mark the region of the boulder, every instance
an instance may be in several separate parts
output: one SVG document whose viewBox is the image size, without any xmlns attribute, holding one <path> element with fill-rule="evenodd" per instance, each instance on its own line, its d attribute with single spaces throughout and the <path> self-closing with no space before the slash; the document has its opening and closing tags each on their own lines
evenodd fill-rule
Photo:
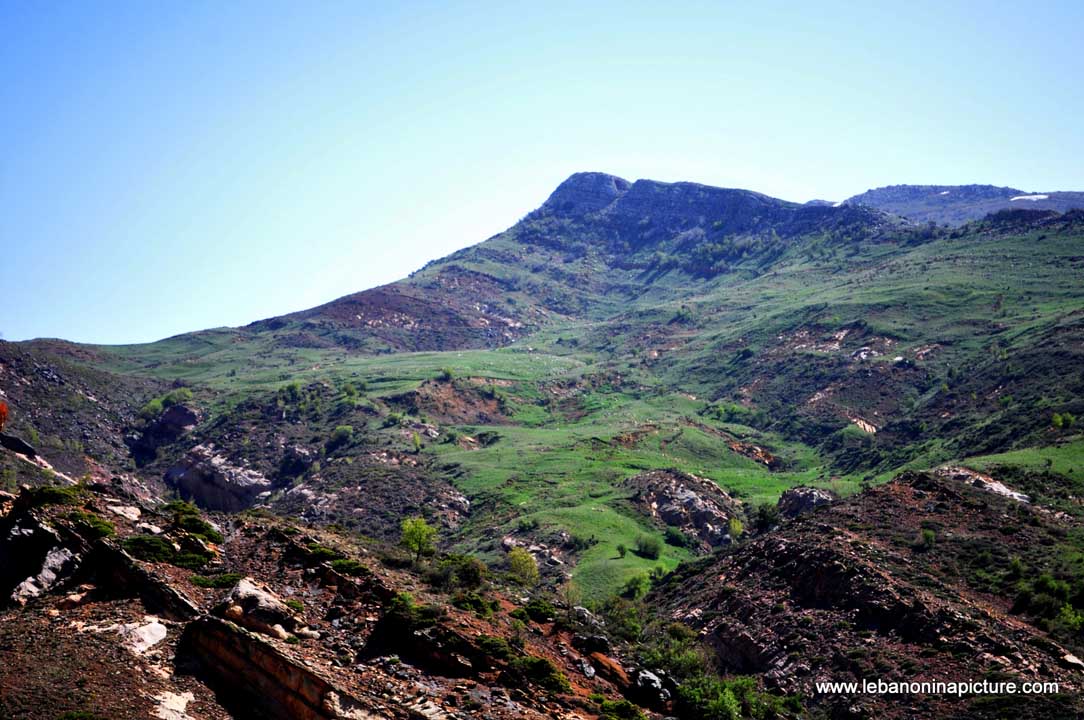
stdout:
<svg viewBox="0 0 1084 720">
<path fill-rule="evenodd" d="M 224 602 L 214 609 L 215 614 L 228 619 L 250 630 L 281 639 L 289 638 L 289 632 L 297 628 L 298 622 L 292 610 L 266 586 L 257 585 L 251 578 L 245 577 L 233 588 Z"/>
<path fill-rule="evenodd" d="M 29 458 L 33 458 L 37 456 L 37 452 L 35 448 L 20 438 L 10 434 L 0 433 L 0 446 L 10 451 L 27 456 Z"/>
<path fill-rule="evenodd" d="M 838 499 L 837 494 L 825 489 L 802 486 L 798 486 L 785 491 L 778 500 L 777 507 L 781 516 L 788 518 L 793 518 L 811 511 L 820 506 L 828 504 Z"/>
<path fill-rule="evenodd" d="M 704 550 L 728 543 L 728 525 L 730 518 L 740 513 L 740 503 L 731 497 L 710 480 L 675 470 L 655 470 L 638 474 L 626 481 L 626 485 L 637 491 L 632 501 L 641 508 L 643 512 L 669 526 L 678 528 L 688 536 L 699 540 Z"/>
</svg>

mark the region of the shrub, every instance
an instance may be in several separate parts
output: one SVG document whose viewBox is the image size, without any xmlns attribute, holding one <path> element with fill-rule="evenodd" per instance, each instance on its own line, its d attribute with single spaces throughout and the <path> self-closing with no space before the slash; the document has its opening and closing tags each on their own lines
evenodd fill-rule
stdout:
<svg viewBox="0 0 1084 720">
<path fill-rule="evenodd" d="M 103 537 L 112 537 L 115 533 L 115 526 L 110 522 L 95 514 L 82 511 L 74 511 L 68 515 L 68 520 L 75 524 L 77 529 L 82 535 L 95 539 Z"/>
<path fill-rule="evenodd" d="M 736 517 L 731 517 L 728 522 L 728 533 L 732 541 L 735 542 L 740 538 L 744 531 L 744 526 L 741 520 Z"/>
<path fill-rule="evenodd" d="M 300 600 L 293 598 L 288 599 L 284 600 L 284 604 L 296 612 L 300 613 L 304 612 L 304 605 Z"/>
<path fill-rule="evenodd" d="M 358 576 L 367 574 L 368 570 L 363 564 L 356 560 L 348 558 L 340 558 L 331 561 L 330 565 L 336 571 L 343 575 L 352 576 Z"/>
<path fill-rule="evenodd" d="M 506 660 L 512 656 L 512 650 L 508 643 L 502 638 L 494 636 L 483 635 L 479 637 L 478 642 L 480 650 L 489 657 L 501 660 Z"/>
<path fill-rule="evenodd" d="M 599 720 L 645 720 L 646 717 L 639 707 L 627 700 L 623 699 L 615 701 L 604 699 L 600 701 L 599 716 Z"/>
<path fill-rule="evenodd" d="M 243 576 L 237 573 L 223 573 L 225 574 L 211 576 L 193 575 L 190 579 L 192 583 L 200 587 L 221 589 L 233 587 L 241 580 Z"/>
<path fill-rule="evenodd" d="M 314 562 L 319 563 L 340 559 L 343 556 L 338 552 L 330 548 L 317 543 L 310 543 L 307 547 L 309 554 L 309 559 Z"/>
<path fill-rule="evenodd" d="M 540 574 L 537 562 L 532 554 L 522 547 L 513 547 L 508 556 L 511 576 L 513 580 L 526 587 L 534 587 L 540 580 Z"/>
<path fill-rule="evenodd" d="M 541 598 L 532 598 L 524 608 L 524 610 L 529 618 L 534 621 L 540 623 L 553 621 L 557 614 L 556 610 L 552 604 L 546 600 Z"/>
<path fill-rule="evenodd" d="M 627 553 L 627 547 L 623 544 L 619 543 L 616 548 L 619 558 L 625 558 Z"/>
<path fill-rule="evenodd" d="M 9 414 L 9 407 L 6 402 L 0 401 L 0 431 L 2 431 L 7 421 Z"/>
<path fill-rule="evenodd" d="M 936 534 L 934 530 L 927 528 L 921 530 L 916 537 L 912 544 L 913 548 L 920 551 L 928 551 L 934 547 L 936 540 Z"/>
<path fill-rule="evenodd" d="M 427 574 L 427 580 L 435 587 L 447 590 L 459 588 L 469 590 L 477 589 L 482 586 L 488 573 L 488 569 L 484 562 L 478 558 L 466 555 L 453 554 L 444 558 L 432 569 Z"/>
<path fill-rule="evenodd" d="M 201 517 L 199 509 L 194 505 L 185 501 L 177 500 L 166 504 L 162 509 L 171 514 L 173 526 L 210 542 L 219 544 L 224 541 L 223 536 Z"/>
<path fill-rule="evenodd" d="M 638 600 L 645 596 L 650 588 L 650 581 L 647 573 L 640 573 L 629 579 L 622 588 L 621 596 L 634 600 Z"/>
<path fill-rule="evenodd" d="M 176 555 L 176 551 L 172 544 L 160 537 L 151 535 L 134 535 L 122 541 L 122 547 L 130 554 L 138 559 L 150 562 L 171 562 Z"/>
<path fill-rule="evenodd" d="M 646 535 L 642 535 L 637 538 L 634 552 L 638 555 L 644 558 L 654 560 L 658 559 L 661 555 L 662 545 L 658 538 Z"/>
<path fill-rule="evenodd" d="M 41 486 L 26 491 L 32 506 L 57 505 L 72 505 L 79 504 L 81 499 L 81 489 L 76 486 Z"/>
<path fill-rule="evenodd" d="M 329 450 L 333 450 L 349 443 L 353 439 L 354 431 L 353 426 L 347 425 L 340 425 L 334 429 L 326 445 Z"/>
<path fill-rule="evenodd" d="M 449 382 L 454 379 L 454 371 L 450 368 L 446 367 L 441 369 L 437 377 L 439 381 L 445 382 Z"/>
<path fill-rule="evenodd" d="M 533 656 L 525 656 L 512 660 L 509 664 L 510 673 L 519 679 L 553 692 L 568 692 L 572 689 L 567 678 L 549 659 Z"/>
<path fill-rule="evenodd" d="M 474 591 L 457 593 L 452 600 L 452 605 L 460 609 L 471 611 L 482 617 L 488 617 L 494 613 L 499 607 L 498 601 L 490 601 L 480 594 Z"/>
<path fill-rule="evenodd" d="M 159 416 L 165 410 L 161 400 L 157 398 L 154 398 L 143 405 L 139 412 L 139 416 L 144 419 L 152 419 Z"/>
<path fill-rule="evenodd" d="M 679 548 L 694 548 L 700 545 L 698 541 L 676 527 L 668 526 L 665 532 L 664 539 L 666 543 Z"/>
</svg>

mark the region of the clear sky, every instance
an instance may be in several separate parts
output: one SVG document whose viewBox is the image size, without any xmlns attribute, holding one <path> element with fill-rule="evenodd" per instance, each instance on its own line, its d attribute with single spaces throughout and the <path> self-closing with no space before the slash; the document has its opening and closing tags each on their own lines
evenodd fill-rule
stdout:
<svg viewBox="0 0 1084 720">
<path fill-rule="evenodd" d="M 582 170 L 747 188 L 792 200 L 839 199 L 885 184 L 984 182 L 1030 190 L 1084 190 L 1084 56 L 1079 47 L 1083 2 L 611 2 L 387 3 L 347 2 L 39 2 L 7 0 L 0 5 L 0 332 L 8 340 L 45 336 L 104 343 L 147 341 L 190 330 L 247 322 L 303 308 L 402 277 L 426 262 L 501 231 L 537 205 L 569 174 Z"/>
</svg>

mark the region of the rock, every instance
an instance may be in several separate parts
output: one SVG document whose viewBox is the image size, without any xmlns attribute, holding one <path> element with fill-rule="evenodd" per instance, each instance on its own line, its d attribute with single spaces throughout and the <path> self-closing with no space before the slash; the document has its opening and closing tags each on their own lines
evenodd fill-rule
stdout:
<svg viewBox="0 0 1084 720">
<path fill-rule="evenodd" d="M 315 459 L 313 452 L 306 448 L 299 445 L 294 445 L 286 448 L 280 466 L 280 472 L 284 475 L 290 477 L 296 477 L 302 475 L 310 469 Z"/>
<path fill-rule="evenodd" d="M 15 588 L 11 595 L 11 599 L 19 604 L 24 604 L 27 600 L 39 596 L 56 585 L 74 570 L 78 563 L 79 557 L 66 547 L 57 547 L 48 551 L 38 574 L 27 578 Z"/>
<path fill-rule="evenodd" d="M 793 518 L 811 511 L 818 507 L 828 504 L 838 499 L 837 494 L 825 489 L 802 486 L 798 486 L 785 491 L 776 504 L 781 516 L 788 518 Z"/>
<path fill-rule="evenodd" d="M 191 692 L 175 693 L 166 691 L 155 696 L 156 703 L 155 716 L 160 720 L 191 720 L 191 716 L 186 713 L 187 705 L 195 700 L 195 695 Z"/>
<path fill-rule="evenodd" d="M 607 654 L 611 651 L 611 645 L 609 640 L 606 636 L 600 635 L 575 635 L 572 639 L 572 646 L 583 652 L 589 654 L 597 652 Z"/>
<path fill-rule="evenodd" d="M 293 611 L 267 587 L 258 585 L 250 578 L 245 577 L 233 588 L 224 602 L 214 609 L 215 614 L 228 619 L 248 629 L 281 639 L 286 639 L 291 631 L 297 627 L 298 623 Z"/>
<path fill-rule="evenodd" d="M 598 676 L 610 682 L 623 692 L 628 689 L 631 685 L 628 675 L 620 663 L 613 658 L 600 652 L 594 652 L 589 654 L 589 658 L 591 663 L 595 669 Z"/>
<path fill-rule="evenodd" d="M 216 454 L 212 444 L 195 446 L 180 462 L 169 469 L 165 476 L 166 482 L 178 489 L 183 497 L 190 498 L 203 507 L 213 510 L 236 512 L 251 506 L 260 494 L 273 489 L 273 483 L 260 473 L 233 465 L 223 456 Z"/>
<path fill-rule="evenodd" d="M 740 512 L 740 503 L 731 497 L 710 480 L 675 470 L 654 470 L 638 474 L 625 481 L 626 485 L 636 490 L 633 500 L 644 513 L 670 526 L 681 529 L 687 536 L 700 540 L 704 550 L 730 542 L 727 535 L 729 520 Z"/>
<path fill-rule="evenodd" d="M 153 647 L 167 638 L 167 628 L 156 617 L 147 616 L 144 623 L 132 623 L 116 626 L 123 644 L 136 654 L 141 655 L 145 653 Z"/>
<path fill-rule="evenodd" d="M 196 673 L 215 690 L 232 698 L 247 716 L 266 718 L 270 720 L 385 720 L 392 717 L 373 701 L 366 702 L 334 684 L 330 679 L 285 654 L 271 643 L 232 623 L 213 616 L 205 616 L 186 625 L 178 653 L 195 666 Z"/>
<path fill-rule="evenodd" d="M 36 449 L 32 446 L 16 436 L 3 433 L 0 433 L 0 446 L 12 452 L 24 455 L 30 458 L 34 458 L 38 455 Z"/>
<path fill-rule="evenodd" d="M 586 659 L 580 659 L 578 663 L 581 671 L 587 679 L 593 679 L 597 673 L 594 668 Z"/>
<path fill-rule="evenodd" d="M 670 698 L 670 693 L 663 685 L 662 679 L 654 672 L 644 669 L 639 669 L 634 676 L 634 693 L 636 697 L 641 699 L 643 703 L 653 707 L 659 707 L 666 704 Z"/>
<path fill-rule="evenodd" d="M 132 506 L 108 505 L 107 509 L 117 515 L 125 518 L 134 522 L 138 521 L 141 516 L 141 512 L 139 508 Z"/>
<path fill-rule="evenodd" d="M 1072 654 L 1066 654 L 1062 657 L 1062 661 L 1065 666 L 1078 670 L 1084 671 L 1084 661 Z"/>
<path fill-rule="evenodd" d="M 0 597 L 22 605 L 29 599 L 57 586 L 75 571 L 81 560 L 81 546 L 76 543 L 78 539 L 68 538 L 72 545 L 68 547 L 56 530 L 37 519 L 33 511 L 25 509 L 15 509 L 0 520 Z"/>
<path fill-rule="evenodd" d="M 573 606 L 572 611 L 574 620 L 583 625 L 595 628 L 601 628 L 606 624 L 594 614 L 586 608 L 581 606 Z"/>
</svg>

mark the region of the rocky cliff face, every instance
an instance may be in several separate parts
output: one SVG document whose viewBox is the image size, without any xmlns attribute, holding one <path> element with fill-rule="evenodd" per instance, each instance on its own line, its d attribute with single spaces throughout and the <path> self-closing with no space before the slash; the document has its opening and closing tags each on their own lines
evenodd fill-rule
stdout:
<svg viewBox="0 0 1084 720">
<path fill-rule="evenodd" d="M 905 705 L 888 704 L 874 697 L 815 695 L 814 684 L 819 681 L 848 681 L 874 677 L 913 680 L 969 680 L 1002 673 L 1019 681 L 1056 679 L 1068 695 L 1084 688 L 1084 676 L 1072 651 L 1011 614 L 1012 598 L 991 598 L 969 573 L 956 574 L 949 567 L 966 567 L 985 536 L 994 548 L 1002 540 L 991 522 L 1021 513 L 1021 523 L 1040 523 L 1056 535 L 1058 522 L 1011 497 L 989 501 L 989 492 L 951 476 L 911 474 L 855 497 L 826 506 L 679 574 L 674 584 L 656 594 L 673 618 L 690 624 L 713 646 L 723 667 L 730 672 L 761 674 L 780 689 L 805 695 L 829 717 L 978 717 L 982 699 L 931 695 L 910 697 Z M 1018 709 L 1022 716 L 1041 716 L 1043 702 L 1059 703 L 1066 697 L 1026 700 Z M 937 526 L 935 541 L 921 530 Z"/>
<path fill-rule="evenodd" d="M 273 482 L 258 472 L 232 464 L 228 459 L 216 452 L 213 445 L 199 445 L 192 449 L 179 463 L 168 470 L 165 476 L 166 482 L 177 489 L 184 498 L 193 500 L 199 505 L 208 509 L 235 512 L 249 507 L 262 495 L 270 493 L 274 486 Z"/>
</svg>

